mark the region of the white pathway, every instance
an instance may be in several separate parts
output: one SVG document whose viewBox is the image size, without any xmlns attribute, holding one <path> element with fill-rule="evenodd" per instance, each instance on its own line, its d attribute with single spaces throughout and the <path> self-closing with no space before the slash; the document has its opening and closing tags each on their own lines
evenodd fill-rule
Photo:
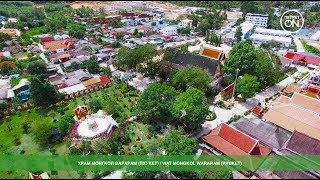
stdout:
<svg viewBox="0 0 320 180">
<path fill-rule="evenodd" d="M 304 48 L 301 42 L 296 35 L 295 37 L 294 35 L 294 41 L 297 47 L 297 52 L 305 52 Z"/>
</svg>

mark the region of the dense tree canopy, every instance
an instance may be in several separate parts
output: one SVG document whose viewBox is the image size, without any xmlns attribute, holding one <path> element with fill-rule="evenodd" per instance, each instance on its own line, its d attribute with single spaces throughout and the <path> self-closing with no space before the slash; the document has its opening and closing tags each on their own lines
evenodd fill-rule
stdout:
<svg viewBox="0 0 320 180">
<path fill-rule="evenodd" d="M 50 131 L 52 127 L 49 123 L 43 121 L 41 122 L 37 122 L 31 129 L 31 133 L 34 139 L 39 145 L 44 147 L 48 145 L 49 143 Z"/>
<path fill-rule="evenodd" d="M 89 102 L 89 109 L 93 112 L 97 112 L 97 111 L 102 109 L 102 102 L 98 99 L 91 99 Z"/>
<path fill-rule="evenodd" d="M 237 27 L 235 35 L 237 42 L 240 42 L 242 39 L 242 35 L 243 35 L 241 26 L 240 26 L 238 27 Z"/>
<path fill-rule="evenodd" d="M 155 82 L 155 83 L 150 84 L 147 89 L 145 89 L 143 93 L 140 97 L 137 108 L 138 113 L 140 116 L 143 122 L 150 123 L 156 123 L 154 122 L 163 123 L 168 123 L 172 121 L 173 119 L 170 109 L 174 102 L 175 98 L 177 94 L 176 90 L 173 88 L 164 83 Z"/>
<path fill-rule="evenodd" d="M 69 30 L 69 36 L 78 38 L 79 39 L 83 39 L 85 35 L 86 31 L 86 30 L 85 26 L 84 26 L 80 24 L 75 23 L 71 25 L 68 26 L 70 27 L 66 28 Z"/>
<path fill-rule="evenodd" d="M 190 86 L 196 88 L 200 90 L 205 91 L 210 87 L 210 83 L 213 81 L 213 78 L 210 73 L 205 70 L 201 69 L 202 68 L 191 66 L 187 66 L 189 67 L 185 67 L 177 71 L 178 72 L 174 74 L 171 79 L 172 84 L 179 89 L 185 90 Z"/>
<path fill-rule="evenodd" d="M 173 130 L 165 136 L 162 140 L 161 145 L 162 147 L 165 151 L 166 155 L 194 155 L 196 146 L 196 144 L 195 140 L 184 135 L 183 134 L 181 131 L 175 130 Z"/>
<path fill-rule="evenodd" d="M 31 99 L 35 106 L 44 106 L 48 105 L 53 104 L 61 100 L 62 96 L 62 95 L 56 92 L 54 86 L 53 86 L 48 82 L 47 81 L 43 82 L 39 80 L 40 79 L 36 77 L 32 77 L 30 83 L 30 87 Z"/>
<path fill-rule="evenodd" d="M 201 124 L 204 123 L 206 117 L 209 113 L 209 105 L 205 97 L 205 94 L 201 91 L 192 87 L 190 87 L 184 92 L 177 96 L 176 101 L 173 106 L 172 111 L 172 113 L 176 119 L 177 117 L 181 123 L 187 128 L 185 129 L 192 132 L 201 128 Z"/>
<path fill-rule="evenodd" d="M 157 53 L 156 46 L 149 44 L 147 44 L 130 50 L 125 48 L 124 47 L 119 50 L 118 55 L 118 60 L 120 65 L 124 66 L 124 65 L 129 67 L 131 69 L 136 68 L 138 64 L 147 62 L 152 60 L 152 59 Z"/>
<path fill-rule="evenodd" d="M 255 92 L 259 89 L 260 85 L 260 84 L 258 81 L 257 77 L 247 74 L 243 75 L 245 76 L 239 78 L 237 81 L 235 92 L 236 95 L 240 95 L 245 99 L 249 98 L 255 95 Z"/>
<path fill-rule="evenodd" d="M 66 115 L 62 115 L 59 119 L 58 124 L 58 129 L 60 133 L 63 137 L 72 129 L 74 121 L 73 115 L 69 114 L 64 114 Z"/>
<path fill-rule="evenodd" d="M 88 72 L 95 74 L 99 73 L 100 71 L 100 67 L 97 61 L 91 59 L 92 60 L 88 59 L 90 60 L 87 60 L 81 63 L 80 67 L 88 70 Z"/>
<path fill-rule="evenodd" d="M 27 68 L 29 73 L 33 75 L 42 75 L 40 74 L 47 75 L 48 73 L 47 66 L 45 62 L 41 60 L 37 60 L 39 61 L 30 62 Z"/>
<path fill-rule="evenodd" d="M 242 41 L 238 43 L 234 46 L 230 52 L 229 58 L 227 59 L 226 60 L 223 69 L 225 73 L 232 75 L 232 77 L 235 77 L 236 73 L 236 69 L 239 68 L 240 70 L 239 75 L 250 74 L 255 71 L 256 65 L 257 53 L 254 46 L 251 45 L 249 40 L 245 40 L 247 41 Z"/>
<path fill-rule="evenodd" d="M 111 136 L 109 139 L 105 138 L 99 138 L 94 140 L 92 144 L 92 148 L 93 148 L 95 154 L 100 155 L 118 155 L 119 151 L 121 147 L 117 136 Z"/>
</svg>

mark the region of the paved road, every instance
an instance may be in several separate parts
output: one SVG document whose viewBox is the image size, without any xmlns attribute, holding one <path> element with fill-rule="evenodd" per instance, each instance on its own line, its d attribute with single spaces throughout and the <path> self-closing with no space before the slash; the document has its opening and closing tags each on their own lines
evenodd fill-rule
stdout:
<svg viewBox="0 0 320 180">
<path fill-rule="evenodd" d="M 294 35 L 294 41 L 297 47 L 297 52 L 305 52 L 305 51 L 301 42 L 296 35 L 295 37 Z"/>
<path fill-rule="evenodd" d="M 235 115 L 242 115 L 248 110 L 252 108 L 258 104 L 260 102 L 263 107 L 265 106 L 264 99 L 267 98 L 274 96 L 277 92 L 282 90 L 283 89 L 288 85 L 294 82 L 296 80 L 293 78 L 302 72 L 311 71 L 306 68 L 297 66 L 298 71 L 277 84 L 258 93 L 253 97 L 248 99 L 245 103 L 241 103 L 235 102 L 235 105 L 229 110 L 223 109 L 213 105 L 212 104 L 209 108 L 210 111 L 214 110 L 215 114 L 216 112 L 217 118 L 213 121 L 207 121 L 202 125 L 203 127 L 202 131 L 196 135 L 196 137 L 200 137 L 205 134 L 206 134 L 212 129 L 216 127 L 217 127 L 217 125 L 221 123 L 226 122 L 232 117 Z"/>
</svg>

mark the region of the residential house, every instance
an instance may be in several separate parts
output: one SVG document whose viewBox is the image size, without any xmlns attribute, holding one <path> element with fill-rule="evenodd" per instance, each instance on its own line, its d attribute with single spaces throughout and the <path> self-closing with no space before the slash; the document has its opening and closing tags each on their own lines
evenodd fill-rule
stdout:
<svg viewBox="0 0 320 180">
<path fill-rule="evenodd" d="M 153 20 L 153 16 L 148 14 L 141 14 L 137 17 L 140 18 L 142 20 L 146 21 L 147 22 L 151 22 Z"/>
<path fill-rule="evenodd" d="M 60 52 L 64 52 L 65 50 L 69 50 L 74 48 L 74 46 L 73 41 L 76 39 L 72 38 L 69 38 L 69 39 L 54 41 L 46 42 L 44 43 L 44 47 L 50 52 L 55 52 L 59 53 Z"/>
<path fill-rule="evenodd" d="M 136 26 L 141 24 L 141 19 L 140 18 L 132 17 L 133 18 L 122 19 L 121 22 L 124 23 L 125 26 Z"/>
<path fill-rule="evenodd" d="M 18 19 L 16 18 L 9 18 L 7 19 L 8 23 L 18 23 Z"/>
<path fill-rule="evenodd" d="M 39 46 L 32 45 L 28 45 L 27 48 L 28 51 L 35 54 L 36 53 L 41 53 L 42 52 L 40 48 L 39 47 Z"/>
<path fill-rule="evenodd" d="M 268 121 L 289 131 L 292 132 L 296 130 L 317 139 L 320 139 L 320 128 L 318 125 L 320 122 L 320 100 L 315 99 L 311 97 L 298 93 L 294 93 L 291 98 L 286 96 L 281 95 L 277 100 L 273 102 L 269 109 L 265 114 L 263 118 Z"/>
<path fill-rule="evenodd" d="M 0 103 L 6 103 L 10 102 L 11 99 L 15 96 L 13 90 L 11 89 L 10 80 L 8 79 L 0 79 Z"/>
<path fill-rule="evenodd" d="M 189 19 L 189 18 L 185 18 L 181 20 L 181 26 L 185 28 L 190 28 L 191 30 L 192 27 L 192 23 L 194 21 Z"/>
<path fill-rule="evenodd" d="M 17 96 L 21 101 L 25 101 L 29 99 L 31 94 L 30 93 L 29 89 L 30 83 L 27 79 L 21 79 L 19 83 L 15 86 L 12 89 Z"/>
<path fill-rule="evenodd" d="M 56 57 L 59 61 L 59 62 L 63 62 L 62 63 L 67 61 L 70 60 L 71 55 L 67 53 L 64 53 Z"/>
<path fill-rule="evenodd" d="M 315 86 L 320 87 L 320 69 L 314 69 L 311 73 L 310 71 L 310 76 L 308 78 L 308 83 Z"/>
<path fill-rule="evenodd" d="M 0 29 L 0 33 L 4 33 L 7 34 L 12 37 L 16 36 L 20 36 L 20 34 L 21 34 L 19 30 L 15 29 Z"/>
<path fill-rule="evenodd" d="M 40 42 L 43 44 L 47 42 L 55 41 L 54 37 L 50 36 L 46 37 L 44 37 L 40 39 Z"/>
<path fill-rule="evenodd" d="M 300 63 L 305 65 L 310 64 L 317 66 L 319 66 L 320 62 L 320 56 L 318 56 L 315 54 L 307 52 L 287 52 L 285 56 L 284 57 L 289 59 L 297 63 Z"/>
<path fill-rule="evenodd" d="M 125 13 L 121 14 L 123 20 L 124 19 L 130 19 L 136 17 L 135 13 L 132 13 L 128 12 L 130 13 Z"/>
<path fill-rule="evenodd" d="M 69 68 L 73 62 L 74 63 L 81 64 L 83 62 L 87 60 L 89 60 L 90 56 L 88 56 L 82 55 L 84 56 L 79 56 L 75 58 L 71 58 L 71 59 L 67 61 L 62 63 L 65 68 Z"/>
<path fill-rule="evenodd" d="M 184 52 L 174 48 L 167 48 L 168 51 L 173 54 L 173 57 L 171 62 L 169 62 L 171 68 L 178 69 L 188 66 L 194 66 L 199 67 L 203 69 L 208 71 L 210 74 L 214 76 L 220 74 L 221 71 L 221 67 L 220 62 L 207 57 L 198 55 L 188 52 Z"/>
<path fill-rule="evenodd" d="M 3 51 L 8 51 L 13 54 L 16 53 L 20 52 L 21 50 L 22 52 L 22 47 L 19 45 L 15 45 L 17 46 L 11 46 L 5 47 L 4 46 Z"/>
<path fill-rule="evenodd" d="M 289 48 L 292 42 L 292 38 L 290 37 L 277 36 L 271 35 L 257 34 L 255 33 L 251 35 L 250 38 L 252 40 L 252 44 L 256 47 L 260 46 L 263 43 L 270 41 L 275 41 L 279 43 L 280 47 L 282 47 Z"/>
<path fill-rule="evenodd" d="M 173 26 L 167 26 L 160 30 L 160 32 L 161 32 L 163 36 L 176 36 L 177 34 L 177 27 Z"/>
<path fill-rule="evenodd" d="M 227 155 L 231 156 L 242 155 L 268 155 L 271 151 L 270 149 L 260 144 L 258 140 L 251 137 L 232 127 L 224 123 L 222 123 L 217 127 L 213 129 L 206 135 L 201 138 L 205 144 L 200 146 L 202 146 L 214 154 L 219 155 Z"/>
<path fill-rule="evenodd" d="M 11 57 L 11 53 L 8 51 L 3 51 L 5 52 L 0 52 L 0 59 L 4 58 L 2 57 L 10 58 Z"/>
</svg>

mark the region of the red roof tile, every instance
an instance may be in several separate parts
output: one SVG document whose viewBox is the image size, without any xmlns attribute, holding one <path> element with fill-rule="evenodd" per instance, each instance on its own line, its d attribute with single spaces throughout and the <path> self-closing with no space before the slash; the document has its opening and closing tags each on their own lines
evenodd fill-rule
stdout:
<svg viewBox="0 0 320 180">
<path fill-rule="evenodd" d="M 153 16 L 146 14 L 141 14 L 137 17 L 142 18 L 152 18 Z"/>
<path fill-rule="evenodd" d="M 308 53 L 303 53 L 291 52 L 287 52 L 287 54 L 283 57 L 285 57 L 297 62 L 305 62 L 309 64 L 318 65 L 320 64 L 320 57 L 314 54 Z"/>
<path fill-rule="evenodd" d="M 257 146 L 258 142 L 258 140 L 254 139 L 247 135 L 234 128 L 233 128 L 226 124 L 221 124 L 216 128 L 212 130 L 209 134 L 203 137 L 204 141 L 209 144 L 213 147 L 217 149 L 224 154 L 229 155 L 246 155 L 251 154 L 252 150 Z M 253 152 L 256 153 L 256 150 Z"/>
<path fill-rule="evenodd" d="M 42 43 L 47 42 L 54 41 L 54 37 L 44 37 L 46 38 L 41 38 L 41 41 Z"/>
<path fill-rule="evenodd" d="M 105 84 L 109 82 L 110 82 L 110 78 L 107 76 L 101 76 L 100 78 L 101 82 L 100 80 L 99 84 Z"/>
<path fill-rule="evenodd" d="M 260 116 L 262 114 L 263 110 L 263 108 L 259 106 L 255 106 L 252 110 L 252 111 L 255 115 Z"/>
</svg>

